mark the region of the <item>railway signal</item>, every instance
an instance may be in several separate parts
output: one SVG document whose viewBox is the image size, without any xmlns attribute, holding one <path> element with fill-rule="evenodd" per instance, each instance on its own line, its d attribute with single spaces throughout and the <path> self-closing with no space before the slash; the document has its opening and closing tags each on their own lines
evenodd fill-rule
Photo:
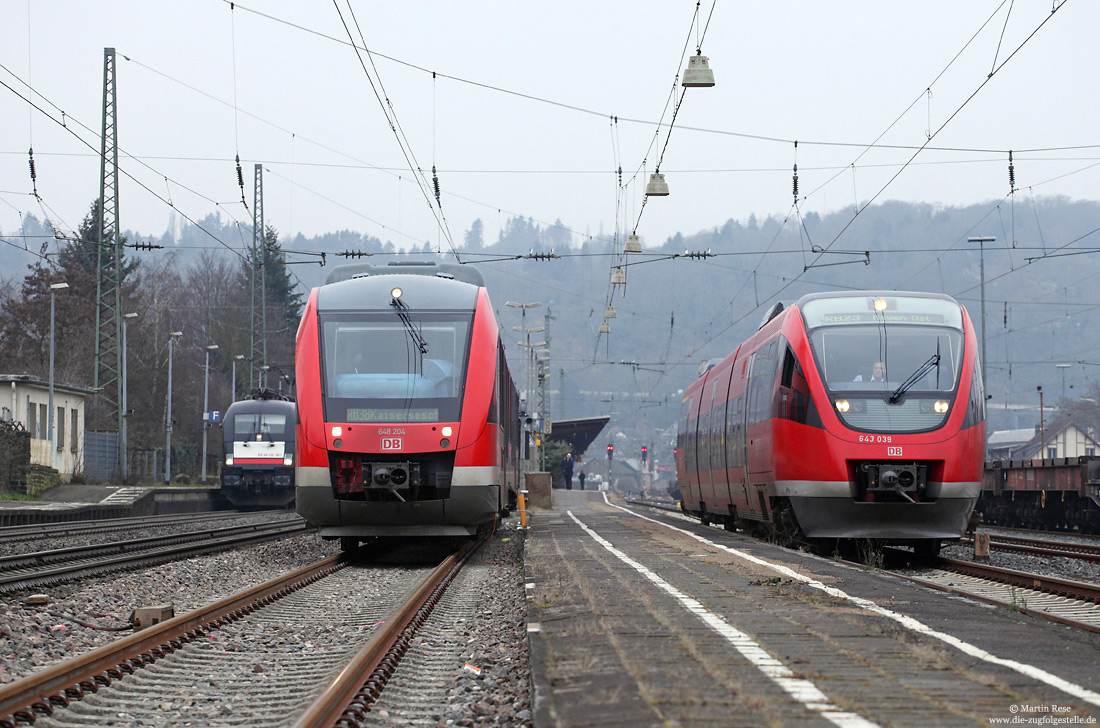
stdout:
<svg viewBox="0 0 1100 728">
<path fill-rule="evenodd" d="M 609 461 L 613 459 L 614 450 L 614 446 L 610 444 L 608 445 L 607 446 L 607 456 Z"/>
<path fill-rule="evenodd" d="M 644 465 L 647 461 L 648 447 L 642 445 L 641 452 L 641 460 Z"/>
</svg>

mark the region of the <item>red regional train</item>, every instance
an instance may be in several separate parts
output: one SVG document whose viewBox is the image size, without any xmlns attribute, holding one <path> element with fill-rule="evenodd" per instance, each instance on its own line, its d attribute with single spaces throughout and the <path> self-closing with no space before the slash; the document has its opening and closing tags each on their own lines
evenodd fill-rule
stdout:
<svg viewBox="0 0 1100 728">
<path fill-rule="evenodd" d="M 296 510 L 326 538 L 339 538 L 345 551 L 374 536 L 468 536 L 517 503 L 521 438 L 519 400 L 507 363 L 495 316 L 480 272 L 466 265 L 426 263 L 355 264 L 336 267 L 322 286 L 312 290 L 296 336 L 296 375 L 298 410 L 296 473 Z"/>
<path fill-rule="evenodd" d="M 965 532 L 981 490 L 985 436 L 985 400 L 973 327 L 965 309 L 947 295 L 871 291 L 809 294 L 785 310 L 778 303 L 769 311 L 757 332 L 723 360 L 705 366 L 683 398 L 678 429 L 677 468 L 684 512 L 709 522 L 778 534 L 825 548 L 839 540 L 865 539 L 910 546 L 923 555 L 936 554 L 943 539 L 957 538 Z"/>
</svg>

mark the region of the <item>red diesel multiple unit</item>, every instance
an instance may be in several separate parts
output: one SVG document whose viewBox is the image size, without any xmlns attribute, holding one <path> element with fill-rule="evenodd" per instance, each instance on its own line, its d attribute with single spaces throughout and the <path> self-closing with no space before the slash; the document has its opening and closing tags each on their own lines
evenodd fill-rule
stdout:
<svg viewBox="0 0 1100 728">
<path fill-rule="evenodd" d="M 936 553 L 943 539 L 957 538 L 965 532 L 981 490 L 985 429 L 985 400 L 973 326 L 964 308 L 947 295 L 874 291 L 809 294 L 785 310 L 779 303 L 766 315 L 758 331 L 723 360 L 707 364 L 683 397 L 679 423 L 677 465 L 683 510 L 705 521 L 782 533 L 823 546 L 837 539 L 871 539 L 911 546 L 920 553 Z"/>
<path fill-rule="evenodd" d="M 419 535 L 466 536 L 515 505 L 519 479 L 520 416 L 518 395 L 509 372 L 494 314 L 480 272 L 466 265 L 392 263 L 387 266 L 356 264 L 335 268 L 323 286 L 312 290 L 296 338 L 296 377 L 298 412 L 296 472 L 296 510 L 326 538 L 341 538 L 343 548 L 353 548 L 363 537 Z"/>
</svg>

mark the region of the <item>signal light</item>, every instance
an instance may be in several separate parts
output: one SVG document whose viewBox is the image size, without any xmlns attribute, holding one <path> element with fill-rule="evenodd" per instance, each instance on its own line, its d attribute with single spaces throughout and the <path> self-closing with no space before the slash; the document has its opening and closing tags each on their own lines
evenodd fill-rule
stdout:
<svg viewBox="0 0 1100 728">
<path fill-rule="evenodd" d="M 614 450 L 614 446 L 609 444 L 608 446 L 607 444 L 607 456 L 610 461 L 613 457 Z"/>
<path fill-rule="evenodd" d="M 641 449 L 641 459 L 644 464 L 647 460 L 647 457 L 648 449 L 645 445 Z"/>
</svg>

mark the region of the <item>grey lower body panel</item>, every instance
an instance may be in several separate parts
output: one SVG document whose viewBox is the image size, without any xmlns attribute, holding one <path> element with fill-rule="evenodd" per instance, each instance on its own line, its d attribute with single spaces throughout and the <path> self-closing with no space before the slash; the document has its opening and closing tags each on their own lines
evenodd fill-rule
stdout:
<svg viewBox="0 0 1100 728">
<path fill-rule="evenodd" d="M 500 509 L 500 485 L 483 485 L 479 486 L 452 486 L 448 499 L 425 501 L 362 501 L 335 499 L 331 487 L 301 486 L 297 488 L 296 511 L 310 523 L 318 526 L 322 537 L 361 536 L 440 536 L 473 535 L 481 524 L 489 522 Z"/>
<path fill-rule="evenodd" d="M 933 502 L 909 503 L 890 503 L 858 502 L 849 497 L 789 497 L 790 502 L 803 533 L 808 538 L 865 538 L 895 540 L 926 539 L 950 539 L 962 537 L 977 501 L 976 497 L 940 498 Z"/>
</svg>

